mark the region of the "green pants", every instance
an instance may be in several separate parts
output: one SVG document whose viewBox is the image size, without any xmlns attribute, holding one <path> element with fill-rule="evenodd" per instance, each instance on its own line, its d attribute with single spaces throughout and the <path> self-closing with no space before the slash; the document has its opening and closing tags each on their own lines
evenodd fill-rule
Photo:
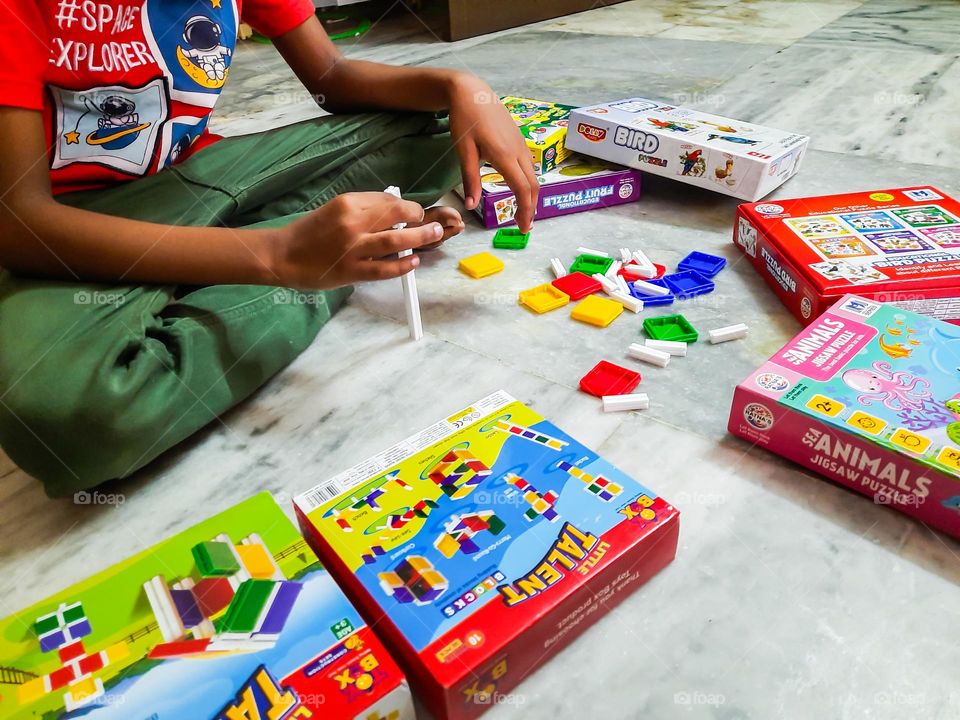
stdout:
<svg viewBox="0 0 960 720">
<path fill-rule="evenodd" d="M 27 279 L 0 272 L 0 447 L 25 471 L 42 481 L 49 496 L 61 496 L 133 473 L 246 397 L 303 351 L 350 294 L 351 287 L 296 297 L 284 289 L 237 285 L 190 288 L 171 286 L 120 286 Z M 405 198 L 429 205 L 458 182 L 457 160 L 444 122 L 421 114 L 372 114 L 328 117 L 254 135 L 224 139 L 173 168 L 119 187 L 60 196 L 64 203 L 102 213 L 175 225 L 279 226 L 344 192 L 381 190 L 388 185 L 401 186 Z"/>
</svg>

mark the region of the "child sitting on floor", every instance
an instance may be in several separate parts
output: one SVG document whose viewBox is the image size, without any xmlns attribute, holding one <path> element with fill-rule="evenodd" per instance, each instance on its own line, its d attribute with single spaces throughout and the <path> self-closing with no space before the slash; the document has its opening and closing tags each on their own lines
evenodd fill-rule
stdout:
<svg viewBox="0 0 960 720">
<path fill-rule="evenodd" d="M 351 282 L 397 278 L 418 265 L 417 255 L 398 259 L 397 252 L 436 244 L 461 231 L 464 223 L 452 208 L 423 209 L 463 179 L 468 210 L 480 200 L 479 158 L 495 165 L 518 197 L 518 225 L 530 229 L 538 187 L 528 152 L 511 118 L 482 80 L 450 70 L 393 67 L 343 58 L 325 34 L 308 0 L 8 0 L 0 3 L 0 102 L 0 273 L 0 447 L 54 497 L 129 475 L 243 399 L 304 350 L 349 294 Z M 240 18 L 269 38 L 306 88 L 333 115 L 261 133 L 219 140 L 206 131 L 209 117 L 229 73 Z M 285 302 L 287 286 L 310 292 L 295 302 Z M 403 201 L 381 191 L 389 184 L 403 188 Z"/>
</svg>

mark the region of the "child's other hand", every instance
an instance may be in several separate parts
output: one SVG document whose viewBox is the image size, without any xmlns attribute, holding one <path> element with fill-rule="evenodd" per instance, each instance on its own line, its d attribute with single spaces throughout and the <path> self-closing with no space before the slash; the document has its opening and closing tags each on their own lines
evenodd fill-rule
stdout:
<svg viewBox="0 0 960 720">
<path fill-rule="evenodd" d="M 440 240 L 434 243 L 421 246 L 419 250 L 432 250 L 437 248 L 444 242 L 452 237 L 456 236 L 464 230 L 465 226 L 460 214 L 455 208 L 444 206 L 436 206 L 426 210 L 421 224 L 433 222 L 439 223 L 443 229 L 443 234 Z"/>
<path fill-rule="evenodd" d="M 449 222 L 453 219 L 447 214 L 433 213 L 438 218 L 430 219 L 420 205 L 382 192 L 343 194 L 282 229 L 267 252 L 280 285 L 308 289 L 321 289 L 337 287 L 361 281 L 381 280 L 402 276 L 420 264 L 416 254 L 397 259 L 396 253 L 437 244 L 445 238 L 446 232 L 457 233 L 444 229 L 442 216 Z M 404 222 L 409 226 L 395 231 L 391 226 Z"/>
<path fill-rule="evenodd" d="M 517 199 L 516 222 L 522 231 L 527 232 L 532 228 L 538 198 L 539 186 L 530 153 L 516 124 L 489 85 L 474 76 L 458 74 L 453 84 L 450 101 L 451 132 L 460 158 L 463 179 L 465 204 L 468 210 L 473 210 L 479 202 L 481 188 L 479 170 L 481 159 L 491 164 L 503 177 Z"/>
</svg>

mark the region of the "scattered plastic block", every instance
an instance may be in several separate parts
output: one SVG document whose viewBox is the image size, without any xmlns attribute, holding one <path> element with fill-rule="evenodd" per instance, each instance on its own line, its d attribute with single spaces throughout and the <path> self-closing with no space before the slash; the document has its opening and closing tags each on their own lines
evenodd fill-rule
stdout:
<svg viewBox="0 0 960 720">
<path fill-rule="evenodd" d="M 530 235 L 529 231 L 525 233 L 516 228 L 501 228 L 496 231 L 492 243 L 494 248 L 503 249 L 522 249 L 526 248 Z"/>
<path fill-rule="evenodd" d="M 577 248 L 577 253 L 580 254 L 592 255 L 607 258 L 605 257 L 609 257 L 609 254 L 603 251 L 593 249 L 587 247 L 581 246 Z"/>
<path fill-rule="evenodd" d="M 694 251 L 690 253 L 678 263 L 678 269 L 683 270 L 691 270 L 699 273 L 705 277 L 712 278 L 717 274 L 726 266 L 727 262 L 725 258 L 697 251 Z"/>
<path fill-rule="evenodd" d="M 225 542 L 215 541 L 207 541 L 195 545 L 191 550 L 198 569 L 202 577 L 227 577 L 242 569 L 231 546 Z"/>
<path fill-rule="evenodd" d="M 626 309 L 636 314 L 642 310 L 644 306 L 644 301 L 629 294 L 627 294 L 618 291 L 611 294 L 611 298 L 621 304 Z"/>
<path fill-rule="evenodd" d="M 666 266 L 657 263 L 653 263 L 654 270 L 651 276 L 649 269 L 645 269 L 644 274 L 635 273 L 628 270 L 629 264 L 624 266 L 619 272 L 629 283 L 639 279 L 645 280 L 660 279 L 666 272 Z"/>
<path fill-rule="evenodd" d="M 602 289 L 602 283 L 595 278 L 585 275 L 581 272 L 573 272 L 561 278 L 556 279 L 551 283 L 556 289 L 568 296 L 570 300 L 578 300 L 588 295 L 598 292 Z"/>
<path fill-rule="evenodd" d="M 663 280 L 676 297 L 683 299 L 709 293 L 715 289 L 715 285 L 712 281 L 695 271 L 688 270 L 664 276 Z"/>
<path fill-rule="evenodd" d="M 712 330 L 708 332 L 709 339 L 712 344 L 717 344 L 746 337 L 748 330 L 748 326 L 741 323 Z"/>
<path fill-rule="evenodd" d="M 580 381 L 579 386 L 582 391 L 600 398 L 606 395 L 617 395 L 631 392 L 641 381 L 640 373 L 622 367 L 604 360 L 601 360 Z"/>
<path fill-rule="evenodd" d="M 618 291 L 624 294 L 630 294 L 630 288 L 626 281 L 623 277 L 618 275 L 614 277 L 614 281 L 616 282 Z"/>
<path fill-rule="evenodd" d="M 606 327 L 622 313 L 623 307 L 619 302 L 594 295 L 590 295 L 579 302 L 571 311 L 571 318 L 600 327 Z"/>
<path fill-rule="evenodd" d="M 619 286 L 615 281 L 604 275 L 598 273 L 593 275 L 593 279 L 599 283 L 606 294 L 611 295 L 619 291 Z"/>
<path fill-rule="evenodd" d="M 643 324 L 644 331 L 654 340 L 669 340 L 689 343 L 696 342 L 699 336 L 695 328 L 680 314 L 644 319 Z"/>
<path fill-rule="evenodd" d="M 551 269 L 556 279 L 563 277 L 567 274 L 567 270 L 562 264 L 559 258 L 552 258 L 550 261 Z"/>
<path fill-rule="evenodd" d="M 665 284 L 662 279 L 652 279 L 644 282 L 650 285 L 659 286 L 667 290 L 667 294 L 658 296 L 648 295 L 643 294 L 639 291 L 630 282 L 630 294 L 643 301 L 645 307 L 649 307 L 669 305 L 673 303 L 675 299 L 674 295 Z"/>
<path fill-rule="evenodd" d="M 638 280 L 631 283 L 633 288 L 642 295 L 649 296 L 663 296 L 671 294 L 670 289 L 664 284 L 659 284 L 647 282 L 643 280 Z"/>
<path fill-rule="evenodd" d="M 482 278 L 494 274 L 503 270 L 505 266 L 503 262 L 488 252 L 482 252 L 462 259 L 459 263 L 459 269 L 466 274 L 475 279 Z"/>
<path fill-rule="evenodd" d="M 610 395 L 602 397 L 603 408 L 604 412 L 609 412 L 639 410 L 644 410 L 649 409 L 649 399 L 647 394 L 642 393 L 636 394 Z"/>
<path fill-rule="evenodd" d="M 644 342 L 646 346 L 652 348 L 668 353 L 672 356 L 686 357 L 687 353 L 687 343 L 679 341 L 660 340 L 648 339 Z"/>
<path fill-rule="evenodd" d="M 652 278 L 656 276 L 656 269 L 652 264 L 649 266 L 642 266 L 634 263 L 626 265 L 623 269 L 632 277 L 641 279 L 648 278 Z"/>
<path fill-rule="evenodd" d="M 605 276 L 611 278 L 617 276 L 619 272 L 622 267 L 621 261 L 615 258 L 606 272 Z"/>
<path fill-rule="evenodd" d="M 589 254 L 580 254 L 569 268 L 569 273 L 580 272 L 590 277 L 595 273 L 605 274 L 613 262 L 613 259 L 608 257 Z"/>
<path fill-rule="evenodd" d="M 558 289 L 552 283 L 546 283 L 519 293 L 519 302 L 537 313 L 545 313 L 563 306 L 570 302 L 570 296 Z M 554 283 L 560 281 L 555 279 Z"/>
<path fill-rule="evenodd" d="M 631 262 L 632 258 L 632 253 L 629 248 L 619 248 L 619 256 L 622 264 L 627 264 Z"/>
<path fill-rule="evenodd" d="M 629 357 L 661 367 L 666 367 L 669 363 L 671 356 L 669 353 L 662 351 L 643 345 L 633 343 L 628 348 L 627 353 Z"/>
</svg>

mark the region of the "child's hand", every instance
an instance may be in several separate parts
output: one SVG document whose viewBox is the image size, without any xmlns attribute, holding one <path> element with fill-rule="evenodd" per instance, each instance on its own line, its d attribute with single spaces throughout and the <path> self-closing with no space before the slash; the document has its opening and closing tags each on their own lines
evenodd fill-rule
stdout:
<svg viewBox="0 0 960 720">
<path fill-rule="evenodd" d="M 458 75 L 454 83 L 450 103 L 451 131 L 461 162 L 466 208 L 472 211 L 479 203 L 481 189 L 479 167 L 481 159 L 491 164 L 503 177 L 517 199 L 516 223 L 524 233 L 531 229 L 538 198 L 539 187 L 530 153 L 516 124 L 490 87 L 478 78 L 467 75 Z"/>
<path fill-rule="evenodd" d="M 444 239 L 445 232 L 440 222 L 423 222 L 428 218 L 420 205 L 380 192 L 343 194 L 279 231 L 279 240 L 271 250 L 272 265 L 281 285 L 309 289 L 332 288 L 360 281 L 380 280 L 402 276 L 420 264 L 416 254 L 398 259 L 395 253 L 438 243 Z M 395 230 L 391 226 L 406 222 L 407 228 Z"/>
<path fill-rule="evenodd" d="M 435 222 L 440 224 L 443 229 L 443 233 L 441 239 L 437 242 L 421 246 L 419 250 L 432 250 L 438 247 L 444 242 L 462 232 L 465 227 L 464 223 L 459 212 L 454 208 L 446 206 L 436 206 L 426 210 L 422 223 Z"/>
</svg>

